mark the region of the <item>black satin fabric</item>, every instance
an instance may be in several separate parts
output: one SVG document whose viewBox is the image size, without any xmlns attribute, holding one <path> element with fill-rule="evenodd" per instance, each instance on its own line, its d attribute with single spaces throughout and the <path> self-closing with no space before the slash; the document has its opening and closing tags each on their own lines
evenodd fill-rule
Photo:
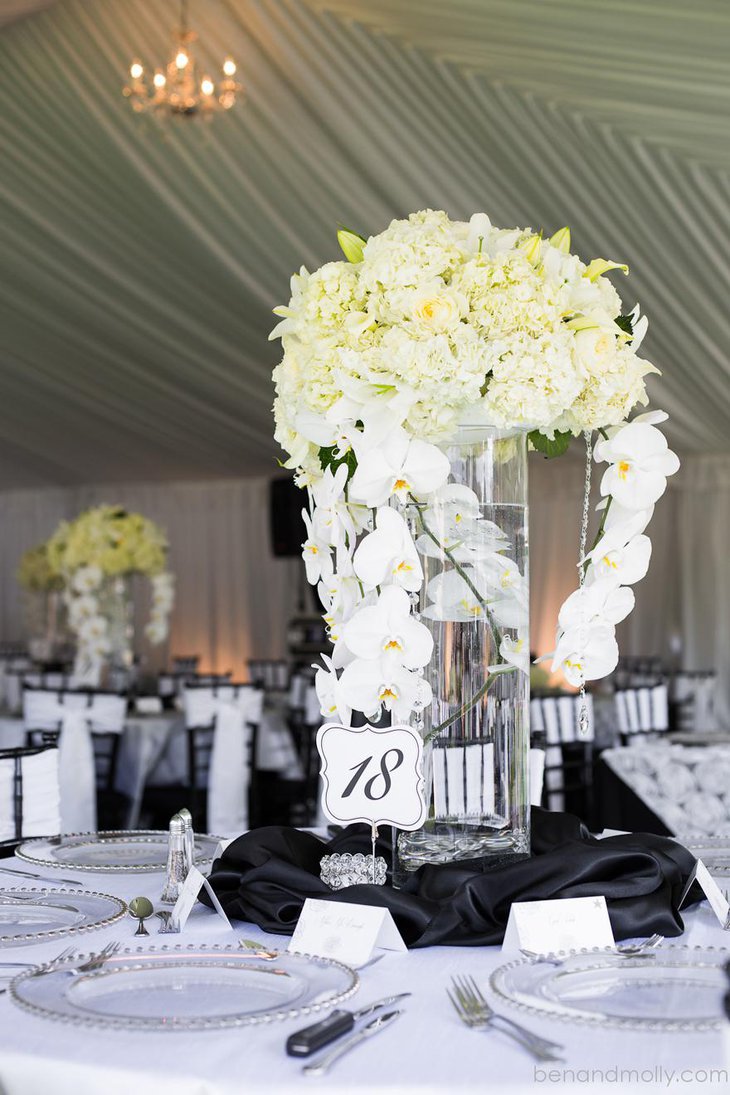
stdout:
<svg viewBox="0 0 730 1095">
<path fill-rule="evenodd" d="M 316 898 L 388 907 L 407 945 L 413 948 L 435 945 L 488 945 L 502 942 L 512 901 L 605 895 L 615 939 L 659 933 L 669 938 L 684 930 L 678 906 L 695 861 L 691 853 L 673 840 L 651 834 L 633 834 L 596 840 L 576 817 L 532 807 L 532 857 L 485 870 L 489 861 L 477 860 L 422 868 L 411 876 L 405 889 L 361 884 L 335 893 L 319 879 L 320 858 L 334 852 L 370 852 L 369 834 L 363 825 L 350 826 L 327 843 L 310 833 L 284 827 L 262 827 L 237 838 L 213 864 L 210 881 L 229 918 L 252 922 L 271 933 L 292 934 L 305 898 Z M 391 862 L 390 830 L 383 830 L 376 851 Z M 200 898 L 210 905 L 207 894 Z"/>
</svg>

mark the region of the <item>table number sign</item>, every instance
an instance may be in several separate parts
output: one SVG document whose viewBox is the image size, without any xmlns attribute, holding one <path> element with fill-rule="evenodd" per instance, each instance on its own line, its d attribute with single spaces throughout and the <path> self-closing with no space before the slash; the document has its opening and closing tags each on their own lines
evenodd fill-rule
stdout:
<svg viewBox="0 0 730 1095">
<path fill-rule="evenodd" d="M 318 729 L 317 746 L 320 755 L 323 786 L 321 803 L 324 813 L 333 822 L 343 824 L 363 822 L 375 827 L 379 824 L 389 824 L 407 831 L 418 829 L 426 818 L 424 790 L 422 738 L 416 730 L 406 725 L 377 728 L 367 724 L 361 727 L 347 727 L 340 724 L 327 724 Z"/>
</svg>

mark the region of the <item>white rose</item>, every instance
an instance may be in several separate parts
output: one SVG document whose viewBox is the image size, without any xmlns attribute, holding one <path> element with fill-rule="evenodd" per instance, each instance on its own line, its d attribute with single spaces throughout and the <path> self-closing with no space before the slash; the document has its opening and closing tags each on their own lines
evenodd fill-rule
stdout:
<svg viewBox="0 0 730 1095">
<path fill-rule="evenodd" d="M 461 305 L 455 294 L 446 292 L 438 293 L 427 292 L 417 297 L 412 307 L 412 319 L 420 325 L 430 331 L 444 331 L 458 323 L 461 317 L 462 311 Z"/>
<path fill-rule="evenodd" d="M 591 328 L 578 331 L 575 336 L 575 352 L 578 362 L 593 374 L 602 372 L 608 369 L 616 351 L 616 338 L 614 334 L 601 328 Z"/>
</svg>

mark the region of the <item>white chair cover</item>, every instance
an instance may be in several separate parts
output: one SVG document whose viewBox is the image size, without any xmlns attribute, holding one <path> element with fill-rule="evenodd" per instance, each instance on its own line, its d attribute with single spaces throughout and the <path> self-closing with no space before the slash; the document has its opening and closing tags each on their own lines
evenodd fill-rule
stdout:
<svg viewBox="0 0 730 1095">
<path fill-rule="evenodd" d="M 55 747 L 49 747 L 34 755 L 22 756 L 21 763 L 23 806 L 21 833 L 24 838 L 54 835 L 60 832 L 59 750 Z M 14 797 L 15 759 L 3 757 L 0 761 L 0 841 L 12 840 L 16 836 Z"/>
<path fill-rule="evenodd" d="M 252 686 L 219 685 L 207 687 L 185 688 L 183 698 L 186 728 L 215 725 L 208 778 L 208 827 L 211 832 L 222 835 L 244 832 L 248 827 L 248 789 L 251 776 L 250 753 L 251 727 L 261 721 L 263 693 Z"/>
<path fill-rule="evenodd" d="M 545 766 L 545 753 L 542 749 L 534 748 L 530 750 L 529 763 L 530 795 L 530 801 L 531 805 L 540 806 L 541 804 Z"/>
<path fill-rule="evenodd" d="M 126 708 L 126 697 L 105 693 L 71 692 L 34 689 L 25 691 L 23 698 L 23 717 L 26 730 L 60 730 L 58 745 L 58 759 L 61 802 L 61 832 L 68 833 L 95 831 L 97 826 L 96 811 L 96 785 L 92 733 L 121 733 L 124 727 Z"/>
</svg>

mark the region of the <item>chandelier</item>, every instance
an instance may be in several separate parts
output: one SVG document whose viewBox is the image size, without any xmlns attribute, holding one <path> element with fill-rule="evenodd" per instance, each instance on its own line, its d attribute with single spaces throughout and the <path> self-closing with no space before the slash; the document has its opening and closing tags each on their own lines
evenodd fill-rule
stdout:
<svg viewBox="0 0 730 1095">
<path fill-rule="evenodd" d="M 243 87 L 235 79 L 236 65 L 232 57 L 225 57 L 222 66 L 223 78 L 216 83 L 208 74 L 197 77 L 196 63 L 191 46 L 197 39 L 197 35 L 189 29 L 187 18 L 187 0 L 181 0 L 179 28 L 174 32 L 171 56 L 165 68 L 156 69 L 150 81 L 140 60 L 136 59 L 130 65 L 130 81 L 122 90 L 136 113 L 148 112 L 165 113 L 175 116 L 210 116 L 217 111 L 230 109 L 242 95 Z"/>
</svg>

